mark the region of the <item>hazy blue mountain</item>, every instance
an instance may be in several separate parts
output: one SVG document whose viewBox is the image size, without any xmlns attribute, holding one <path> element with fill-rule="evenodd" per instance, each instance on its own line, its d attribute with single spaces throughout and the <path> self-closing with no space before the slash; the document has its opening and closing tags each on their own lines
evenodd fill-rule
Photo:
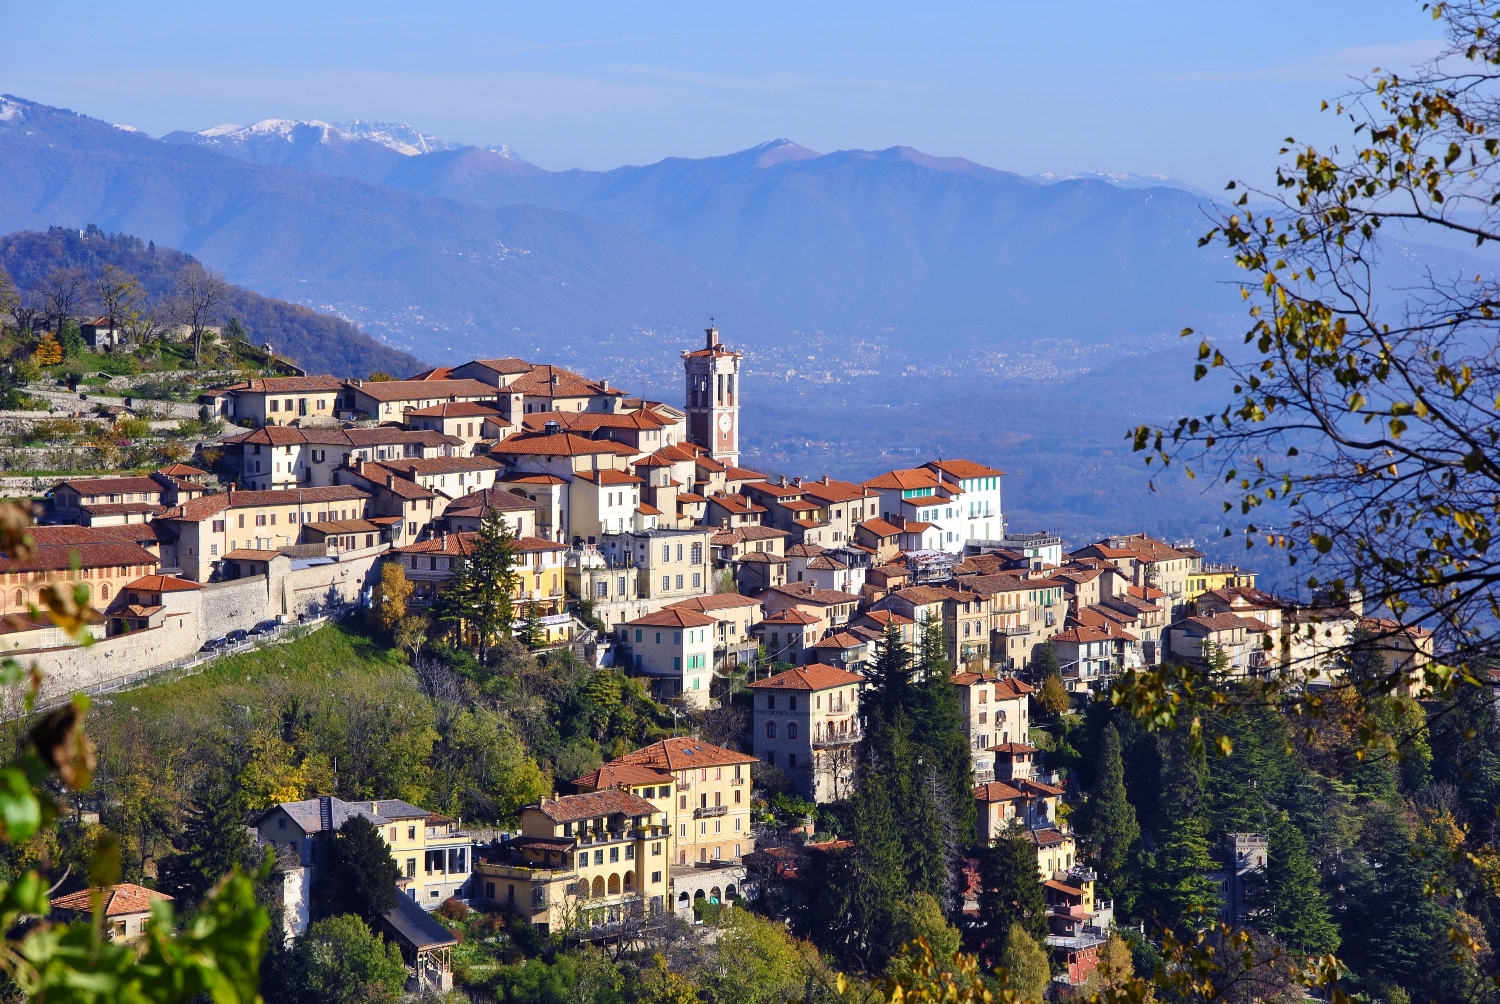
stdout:
<svg viewBox="0 0 1500 1004">
<path fill-rule="evenodd" d="M 1068 174 L 1058 174 L 1054 172 L 1045 172 L 1027 176 L 1029 180 L 1044 184 L 1053 184 L 1064 181 L 1083 180 L 1093 180 L 1102 181 L 1125 189 L 1168 188 L 1183 190 L 1205 199 L 1222 201 L 1222 197 L 1217 197 L 1198 187 L 1166 175 L 1154 174 L 1143 175 L 1126 172 L 1083 172 Z"/>
<path fill-rule="evenodd" d="M 540 345 L 582 349 L 604 338 L 616 343 L 625 358 L 659 342 L 652 331 L 696 331 L 710 313 L 733 317 L 747 336 L 768 337 L 782 326 L 750 297 L 710 278 L 683 256 L 631 230 L 576 214 L 527 206 L 477 207 L 330 174 L 250 162 L 196 145 L 169 144 L 74 113 L 6 97 L 0 111 L 0 231 L 94 224 L 189 252 L 250 289 L 346 317 L 433 362 L 511 350 L 535 355 Z"/>
</svg>

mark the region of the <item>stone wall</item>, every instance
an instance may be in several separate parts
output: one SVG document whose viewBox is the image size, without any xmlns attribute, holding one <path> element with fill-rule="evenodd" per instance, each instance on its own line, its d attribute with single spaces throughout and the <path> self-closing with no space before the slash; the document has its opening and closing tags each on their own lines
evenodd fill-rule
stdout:
<svg viewBox="0 0 1500 1004">
<path fill-rule="evenodd" d="M 153 628 L 98 641 L 90 646 L 42 650 L 16 655 L 23 666 L 36 664 L 44 675 L 39 699 L 43 701 L 167 664 L 196 652 L 201 644 L 191 624 L 185 624 L 181 630 L 176 627 L 177 618 L 172 618 L 172 626 Z"/>
</svg>

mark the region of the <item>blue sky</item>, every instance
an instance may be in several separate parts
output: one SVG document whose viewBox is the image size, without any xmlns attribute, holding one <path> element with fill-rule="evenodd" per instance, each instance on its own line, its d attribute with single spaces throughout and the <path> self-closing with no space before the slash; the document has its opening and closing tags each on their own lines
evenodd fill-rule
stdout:
<svg viewBox="0 0 1500 1004">
<path fill-rule="evenodd" d="M 1317 105 L 1375 66 L 1401 69 L 1436 52 L 1440 33 L 1415 0 L 1208 2 L 829 4 L 767 0 L 755 4 L 451 3 L 318 3 L 89 2 L 0 0 L 0 91 L 66 107 L 152 133 L 273 117 L 405 121 L 445 139 L 507 145 L 543 168 L 598 168 L 725 153 L 783 136 L 819 151 L 904 145 L 1023 173 L 1101 170 L 1167 174 L 1217 191 L 1230 176 L 1265 182 L 1281 138 L 1343 140 L 1348 130 Z"/>
</svg>

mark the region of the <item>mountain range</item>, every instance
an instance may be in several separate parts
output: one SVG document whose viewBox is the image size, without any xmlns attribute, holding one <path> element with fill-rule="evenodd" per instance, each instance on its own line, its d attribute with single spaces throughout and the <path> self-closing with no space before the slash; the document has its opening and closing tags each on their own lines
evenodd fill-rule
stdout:
<svg viewBox="0 0 1500 1004">
<path fill-rule="evenodd" d="M 1126 188 L 1093 178 L 1043 183 L 955 158 L 936 158 L 909 148 L 819 154 L 782 139 L 731 155 L 602 171 L 546 171 L 507 152 L 449 145 L 375 124 L 359 129 L 307 122 L 175 133 L 160 140 L 75 113 L 8 96 L 0 102 L 0 230 L 92 223 L 180 248 L 262 293 L 339 313 L 389 341 L 438 362 L 483 353 L 590 355 L 626 359 L 697 331 L 712 314 L 742 346 L 788 346 L 811 334 L 879 336 L 915 355 L 950 355 L 981 347 L 1053 339 L 1098 344 L 1211 325 L 1238 312 L 1227 261 L 1197 251 L 1196 239 L 1206 226 L 1201 197 L 1177 188 Z"/>
</svg>

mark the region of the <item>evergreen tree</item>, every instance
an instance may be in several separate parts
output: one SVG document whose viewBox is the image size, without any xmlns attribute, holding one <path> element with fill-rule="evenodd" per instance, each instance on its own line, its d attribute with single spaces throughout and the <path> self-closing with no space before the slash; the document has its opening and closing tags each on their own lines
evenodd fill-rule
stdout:
<svg viewBox="0 0 1500 1004">
<path fill-rule="evenodd" d="M 376 827 L 362 815 L 354 815 L 344 822 L 327 848 L 327 874 L 338 896 L 343 912 L 356 914 L 373 928 L 382 916 L 395 907 L 399 893 L 396 884 L 400 878 L 399 868 Z"/>
<path fill-rule="evenodd" d="M 1134 807 L 1129 802 L 1125 788 L 1121 738 L 1113 724 L 1106 724 L 1102 734 L 1094 784 L 1079 823 L 1079 831 L 1084 844 L 1106 881 L 1110 881 L 1126 867 L 1132 847 L 1139 837 L 1140 831 Z"/>
<path fill-rule="evenodd" d="M 1340 939 L 1321 888 L 1318 870 L 1308 856 L 1305 841 L 1301 833 L 1289 820 L 1282 818 L 1273 825 L 1269 834 L 1268 857 L 1264 887 L 1264 918 L 1261 924 L 1267 932 L 1281 939 L 1292 951 L 1317 956 L 1338 951 Z"/>
<path fill-rule="evenodd" d="M 861 697 L 861 706 L 866 716 L 878 715 L 888 720 L 904 709 L 910 699 L 912 664 L 911 656 L 895 624 L 888 624 L 877 648 L 876 659 L 866 672 L 867 685 Z"/>
<path fill-rule="evenodd" d="M 1037 942 L 1043 941 L 1047 933 L 1045 895 L 1039 872 L 1035 848 L 1027 837 L 1018 832 L 1000 837 L 981 853 L 980 864 L 981 887 L 978 908 L 982 926 L 980 956 L 986 967 L 997 965 L 1003 959 L 1012 929 L 1024 930 Z"/>
<path fill-rule="evenodd" d="M 214 885 L 237 865 L 246 865 L 251 849 L 251 838 L 244 821 L 244 804 L 233 778 L 226 771 L 212 770 L 205 773 L 195 786 L 189 805 L 185 827 L 175 843 L 179 852 L 163 863 L 163 886 L 186 907 L 200 901 Z"/>
<path fill-rule="evenodd" d="M 1157 841 L 1159 847 L 1152 887 L 1154 903 L 1162 923 L 1176 929 L 1202 927 L 1213 920 L 1220 903 L 1217 888 L 1208 875 L 1218 867 L 1210 851 L 1208 821 L 1204 810 L 1202 757 L 1190 754 L 1185 736 L 1175 735 L 1170 739 L 1171 749 L 1163 764 L 1163 815 Z"/>
<path fill-rule="evenodd" d="M 848 881 L 848 930 L 845 936 L 846 952 L 868 972 L 878 972 L 898 947 L 894 940 L 898 936 L 903 903 L 908 896 L 902 833 L 893 808 L 888 774 L 877 770 L 867 775 L 853 799 L 851 835 L 854 845 Z"/>
<path fill-rule="evenodd" d="M 511 636 L 515 615 L 513 598 L 520 585 L 516 537 L 497 510 L 491 508 L 484 517 L 477 535 L 469 544 L 460 536 L 460 547 L 464 552 L 457 570 L 439 595 L 438 614 L 440 620 L 450 625 L 461 641 L 466 630 L 474 634 L 478 658 L 482 662 L 494 641 Z"/>
<path fill-rule="evenodd" d="M 1061 673 L 1060 664 L 1053 644 L 1049 641 L 1036 646 L 1033 651 L 1030 663 L 1030 670 L 1033 681 L 1039 683 L 1050 676 L 1060 677 Z"/>
<path fill-rule="evenodd" d="M 918 770 L 919 774 L 935 773 L 941 780 L 945 789 L 939 798 L 945 818 L 950 819 L 953 833 L 966 836 L 975 832 L 977 812 L 972 793 L 973 765 L 959 688 L 953 684 L 944 631 L 940 623 L 930 622 L 925 630 L 921 665 L 923 680 L 914 690 L 912 744 L 927 767 Z M 925 776 L 914 779 L 913 783 L 927 783 Z"/>
</svg>

